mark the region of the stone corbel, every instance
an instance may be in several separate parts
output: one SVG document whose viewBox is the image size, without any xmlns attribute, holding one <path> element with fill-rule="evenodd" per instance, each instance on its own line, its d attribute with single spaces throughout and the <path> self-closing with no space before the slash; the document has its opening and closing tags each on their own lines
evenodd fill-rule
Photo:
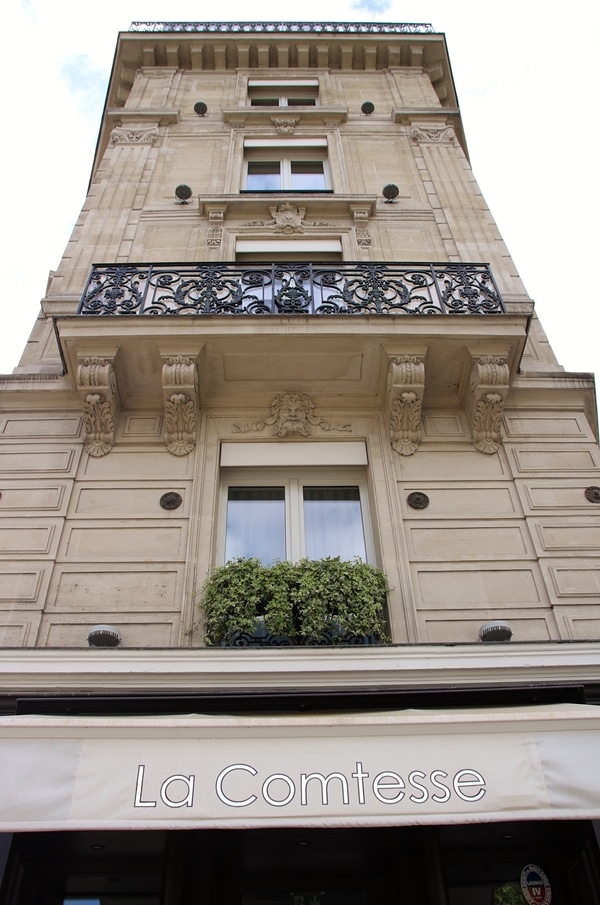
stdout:
<svg viewBox="0 0 600 905">
<path fill-rule="evenodd" d="M 120 407 L 114 363 L 113 359 L 96 357 L 80 359 L 77 370 L 77 388 L 83 402 L 84 447 L 90 456 L 99 457 L 107 455 L 115 444 L 115 427 Z"/>
<path fill-rule="evenodd" d="M 501 428 L 505 400 L 509 389 L 509 368 L 506 358 L 485 356 L 474 359 L 471 373 L 467 411 L 471 425 L 473 446 L 479 451 L 486 454 L 492 454 L 498 451 L 502 443 Z"/>
<path fill-rule="evenodd" d="M 167 449 L 172 455 L 179 456 L 187 455 L 194 449 L 196 441 L 198 394 L 198 372 L 196 363 L 192 358 L 181 356 L 163 358 L 162 382 L 165 410 L 165 442 Z"/>
<path fill-rule="evenodd" d="M 350 205 L 353 216 L 357 243 L 360 246 L 367 247 L 371 246 L 372 239 L 368 229 L 369 223 L 370 211 L 370 207 L 362 207 Z"/>
<path fill-rule="evenodd" d="M 392 447 L 399 455 L 408 456 L 416 452 L 421 441 L 422 433 L 422 418 L 421 413 L 425 384 L 425 374 L 424 355 L 407 356 L 394 357 L 389 364 L 387 390 L 387 416 L 390 427 L 390 439 Z"/>
</svg>

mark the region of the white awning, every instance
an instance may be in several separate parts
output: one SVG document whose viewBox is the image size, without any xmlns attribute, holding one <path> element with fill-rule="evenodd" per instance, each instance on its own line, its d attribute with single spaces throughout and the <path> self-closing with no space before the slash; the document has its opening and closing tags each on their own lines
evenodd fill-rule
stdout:
<svg viewBox="0 0 600 905">
<path fill-rule="evenodd" d="M 194 715 L 181 717 L 6 717 L 0 719 L 0 831 L 46 830 L 298 826 L 332 827 L 460 823 L 503 820 L 600 818 L 600 708 L 582 705 L 551 705 L 539 707 L 453 711 L 416 711 L 290 716 L 215 717 Z"/>
</svg>

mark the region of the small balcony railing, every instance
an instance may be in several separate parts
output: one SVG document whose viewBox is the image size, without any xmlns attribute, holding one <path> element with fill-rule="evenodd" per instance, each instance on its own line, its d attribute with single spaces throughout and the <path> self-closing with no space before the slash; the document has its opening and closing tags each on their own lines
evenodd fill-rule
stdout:
<svg viewBox="0 0 600 905">
<path fill-rule="evenodd" d="M 130 265 L 100 264 L 93 267 L 77 312 L 82 315 L 205 315 L 492 315 L 506 313 L 504 305 L 488 264 L 378 263 L 277 263 L 246 265 L 217 263 Z"/>
</svg>

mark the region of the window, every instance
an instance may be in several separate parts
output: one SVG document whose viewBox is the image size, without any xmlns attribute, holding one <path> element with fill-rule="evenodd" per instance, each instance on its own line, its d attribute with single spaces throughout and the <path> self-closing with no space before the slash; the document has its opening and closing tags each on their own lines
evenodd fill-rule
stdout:
<svg viewBox="0 0 600 905">
<path fill-rule="evenodd" d="M 226 477 L 224 492 L 225 523 L 224 562 L 238 557 L 257 558 L 266 564 L 285 559 L 295 561 L 301 558 L 319 559 L 338 556 L 343 560 L 360 559 L 365 561 L 372 560 L 364 502 L 365 492 L 362 478 L 354 471 L 348 473 L 348 483 L 339 481 L 331 474 L 311 474 L 309 470 L 298 477 L 290 475 L 289 470 L 237 469 Z"/>
<path fill-rule="evenodd" d="M 326 139 L 316 139 L 308 141 L 268 140 L 249 140 L 245 143 L 245 161 L 244 190 L 250 192 L 277 192 L 281 191 L 300 192 L 317 192 L 330 190 L 326 156 L 327 148 Z"/>
<path fill-rule="evenodd" d="M 279 159 L 249 159 L 247 163 L 246 184 L 246 191 L 255 192 L 274 192 L 283 190 L 294 191 L 323 191 L 328 189 L 326 177 L 324 160 L 280 157 Z"/>
<path fill-rule="evenodd" d="M 316 106 L 318 97 L 318 82 L 314 80 L 301 81 L 277 82 L 269 80 L 250 80 L 248 87 L 248 98 L 251 106 L 265 106 L 269 107 L 284 106 Z"/>
</svg>

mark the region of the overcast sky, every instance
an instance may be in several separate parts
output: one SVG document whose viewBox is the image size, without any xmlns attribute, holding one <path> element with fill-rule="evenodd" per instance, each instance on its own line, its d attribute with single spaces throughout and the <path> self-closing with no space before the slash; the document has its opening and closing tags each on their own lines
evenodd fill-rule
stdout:
<svg viewBox="0 0 600 905">
<path fill-rule="evenodd" d="M 596 0 L 575 0 L 567 7 L 526 0 L 484 4 L 479 0 L 361 0 L 304 0 L 295 14 L 288 3 L 286 20 L 429 22 L 446 36 L 473 169 L 559 359 L 567 370 L 600 372 L 598 242 L 599 181 L 597 72 L 600 55 L 600 6 Z M 216 8 L 188 0 L 108 0 L 87 5 L 77 0 L 4 0 L 0 91 L 4 133 L 1 156 L 0 185 L 3 213 L 1 226 L 0 373 L 9 373 L 16 365 L 44 295 L 49 271 L 57 267 L 84 200 L 117 35 L 134 21 L 249 20 L 249 5 L 238 0 L 222 0 Z M 269 0 L 253 0 L 251 21 L 281 21 L 282 3 Z"/>
</svg>

